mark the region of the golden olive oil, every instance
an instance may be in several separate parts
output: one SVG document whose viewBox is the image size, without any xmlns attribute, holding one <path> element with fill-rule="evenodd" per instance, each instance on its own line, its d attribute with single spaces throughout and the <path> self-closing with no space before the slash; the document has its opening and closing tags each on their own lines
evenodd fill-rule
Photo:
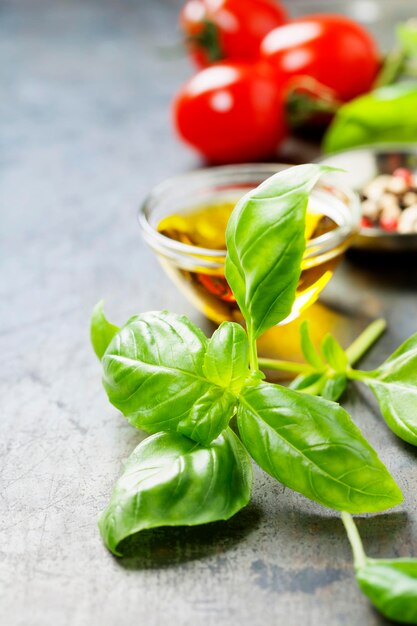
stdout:
<svg viewBox="0 0 417 626">
<path fill-rule="evenodd" d="M 196 305 L 208 318 L 217 323 L 227 320 L 242 321 L 242 317 L 224 274 L 224 257 L 199 257 L 213 262 L 213 267 L 199 266 L 198 256 L 195 256 L 195 268 L 186 269 L 165 258 L 160 259 L 166 269 L 186 295 L 192 299 Z M 231 201 L 214 201 L 181 214 L 172 214 L 159 222 L 158 231 L 165 236 L 185 244 L 211 250 L 221 251 L 226 249 L 225 240 L 225 233 L 227 222 L 236 203 Z M 296 298 L 291 314 L 284 322 L 289 322 L 310 306 L 318 297 L 320 293 L 331 277 L 345 247 L 345 245 L 338 250 L 304 259 L 300 278 L 297 289 Z M 309 240 L 332 230 L 338 226 L 334 220 L 322 213 L 308 212 L 306 220 L 306 239 Z"/>
</svg>

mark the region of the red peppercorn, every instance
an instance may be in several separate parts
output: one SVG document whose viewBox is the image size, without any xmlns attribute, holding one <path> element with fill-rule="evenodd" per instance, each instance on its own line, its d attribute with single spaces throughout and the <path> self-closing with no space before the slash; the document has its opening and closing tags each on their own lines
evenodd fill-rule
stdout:
<svg viewBox="0 0 417 626">
<path fill-rule="evenodd" d="M 403 178 L 403 179 L 408 186 L 412 186 L 412 177 L 413 179 L 412 173 L 409 169 L 405 168 L 398 168 L 393 172 L 393 176 Z"/>
<path fill-rule="evenodd" d="M 373 226 L 373 222 L 368 218 L 366 217 L 362 217 L 361 220 L 361 227 L 365 228 L 369 228 Z"/>
<path fill-rule="evenodd" d="M 398 220 L 394 218 L 390 217 L 381 217 L 380 220 L 380 227 L 386 231 L 396 231 L 398 226 Z"/>
</svg>

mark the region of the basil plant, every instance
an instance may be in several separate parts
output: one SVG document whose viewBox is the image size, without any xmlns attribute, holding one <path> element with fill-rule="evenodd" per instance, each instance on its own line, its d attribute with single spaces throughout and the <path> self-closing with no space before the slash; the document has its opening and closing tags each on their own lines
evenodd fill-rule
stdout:
<svg viewBox="0 0 417 626">
<path fill-rule="evenodd" d="M 294 302 L 305 246 L 305 220 L 310 191 L 327 167 L 308 164 L 286 169 L 274 175 L 239 200 L 227 226 L 226 277 L 245 320 L 245 328 L 233 322 L 223 322 L 210 339 L 186 317 L 165 311 L 144 313 L 130 318 L 120 329 L 107 321 L 100 302 L 94 310 L 91 323 L 91 341 L 103 368 L 103 385 L 110 401 L 133 426 L 150 434 L 132 453 L 99 520 L 99 527 L 106 546 L 116 555 L 123 555 L 123 540 L 143 530 L 163 526 L 196 525 L 230 518 L 250 502 L 252 487 L 252 460 L 281 483 L 326 507 L 349 513 L 369 513 L 383 511 L 402 503 L 401 491 L 373 448 L 340 405 L 324 397 L 266 382 L 259 368 L 256 341 L 261 334 L 288 316 Z M 376 394 L 383 394 L 387 407 L 392 401 L 384 390 L 394 380 L 389 364 L 372 375 L 372 387 Z M 331 340 L 327 340 L 326 353 L 333 362 L 343 358 Z"/>
</svg>

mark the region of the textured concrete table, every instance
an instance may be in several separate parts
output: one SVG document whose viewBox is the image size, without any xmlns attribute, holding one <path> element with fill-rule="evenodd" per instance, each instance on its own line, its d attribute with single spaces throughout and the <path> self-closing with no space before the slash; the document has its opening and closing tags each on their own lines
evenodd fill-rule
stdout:
<svg viewBox="0 0 417 626">
<path fill-rule="evenodd" d="M 257 470 L 253 503 L 230 522 L 192 529 L 162 530 L 144 535 L 135 555 L 117 561 L 102 547 L 95 518 L 106 502 L 123 461 L 141 437 L 108 403 L 100 384 L 100 371 L 88 341 L 88 318 L 95 301 L 106 298 L 110 317 L 119 322 L 139 310 L 166 308 L 186 313 L 204 326 L 204 321 L 175 290 L 139 237 L 135 219 L 136 205 L 154 183 L 197 165 L 195 158 L 177 144 L 170 131 L 167 110 L 172 92 L 189 71 L 185 60 L 171 55 L 177 3 L 165 1 L 4 1 L 0 3 L 2 170 L 1 193 L 1 378 L 0 623 L 5 626 L 85 626 L 176 625 L 233 626 L 252 625 L 371 626 L 385 623 L 369 606 L 357 590 L 352 573 L 350 549 L 337 516 L 289 491 Z M 374 366 L 417 327 L 416 263 L 368 267 L 353 261 L 343 263 L 325 294 L 325 304 L 368 317 L 385 315 L 391 329 L 366 360 L 365 366 Z M 417 546 L 416 451 L 393 437 L 382 424 L 372 399 L 357 388 L 348 403 L 351 411 L 405 491 L 405 503 L 394 512 L 359 521 L 367 549 L 372 555 L 415 555 Z"/>
</svg>

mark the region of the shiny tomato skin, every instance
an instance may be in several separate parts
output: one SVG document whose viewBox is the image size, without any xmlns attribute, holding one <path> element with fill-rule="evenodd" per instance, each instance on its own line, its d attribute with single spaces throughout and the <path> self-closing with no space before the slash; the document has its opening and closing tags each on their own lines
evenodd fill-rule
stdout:
<svg viewBox="0 0 417 626">
<path fill-rule="evenodd" d="M 287 15 L 283 6 L 274 0 L 188 0 L 183 7 L 180 14 L 180 25 L 189 51 L 196 65 L 201 68 L 223 59 L 234 61 L 256 61 L 259 54 L 259 47 L 265 35 L 275 28 L 287 22 Z M 216 42 L 212 41 L 214 35 Z"/>
<path fill-rule="evenodd" d="M 263 41 L 260 48 L 261 58 L 271 63 L 277 74 L 280 81 L 294 77 L 309 76 L 328 88 L 332 89 L 336 98 L 343 101 L 347 101 L 371 89 L 380 66 L 380 56 L 376 45 L 372 37 L 361 25 L 344 16 L 329 14 L 315 14 L 296 19 L 289 23 L 270 32 Z"/>
<path fill-rule="evenodd" d="M 173 103 L 173 120 L 178 133 L 182 139 L 212 163 L 230 163 L 250 161 L 270 157 L 275 153 L 277 146 L 286 136 L 284 98 L 274 79 L 274 73 L 267 64 L 221 63 L 202 70 L 188 81 L 179 91 Z"/>
</svg>

